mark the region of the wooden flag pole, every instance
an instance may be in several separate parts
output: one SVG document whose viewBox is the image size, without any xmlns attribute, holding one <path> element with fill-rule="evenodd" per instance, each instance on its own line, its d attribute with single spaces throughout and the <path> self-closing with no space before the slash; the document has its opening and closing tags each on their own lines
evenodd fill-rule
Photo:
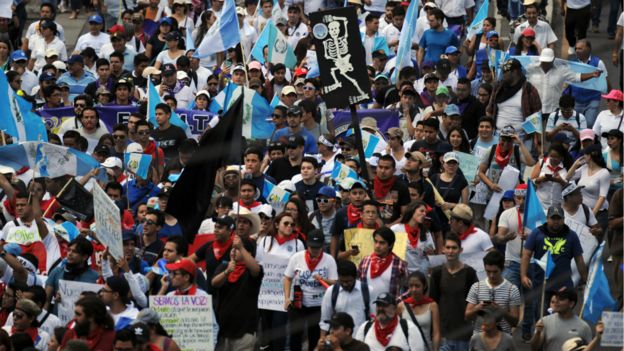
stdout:
<svg viewBox="0 0 624 351">
<path fill-rule="evenodd" d="M 50 204 L 47 208 L 45 212 L 43 213 L 42 217 L 46 217 L 48 213 L 53 207 L 53 205 L 57 202 L 57 198 L 62 195 L 69 185 L 73 179 L 73 177 L 70 177 L 63 187 L 57 194 L 53 199 Z"/>
<path fill-rule="evenodd" d="M 2 145 L 5 146 L 6 144 L 6 140 L 4 130 L 0 130 L 1 135 Z"/>
</svg>

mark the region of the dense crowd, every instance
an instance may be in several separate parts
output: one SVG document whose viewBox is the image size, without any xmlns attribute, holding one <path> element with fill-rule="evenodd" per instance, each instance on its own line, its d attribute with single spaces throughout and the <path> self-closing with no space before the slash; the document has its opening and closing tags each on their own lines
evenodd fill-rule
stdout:
<svg viewBox="0 0 624 351">
<path fill-rule="evenodd" d="M 466 30 L 487 0 L 423 0 L 415 23 L 405 22 L 409 1 L 377 0 L 236 0 L 240 43 L 208 57 L 194 53 L 223 14 L 224 0 L 50 1 L 40 3 L 40 18 L 27 26 L 26 1 L 13 1 L 11 18 L 0 18 L 0 63 L 10 88 L 42 116 L 64 106 L 71 115 L 47 129 L 47 142 L 87 154 L 102 165 L 85 174 L 45 177 L 39 168 L 0 166 L 1 279 L 0 350 L 180 350 L 186 347 L 150 303 L 150 296 L 211 296 L 214 335 L 201 350 L 466 350 L 517 350 L 522 342 L 542 351 L 598 350 L 605 325 L 578 317 L 592 251 L 605 242 L 600 258 L 615 294 L 615 311 L 622 311 L 623 153 L 623 93 L 608 78 L 622 86 L 622 72 L 608 72 L 603 59 L 593 54 L 587 31 L 600 32 L 601 6 L 586 0 L 561 1 L 569 57 L 555 58 L 557 37 L 548 21 L 546 1 L 496 0 L 497 17 L 486 17 L 477 33 Z M 192 232 L 168 211 L 168 201 L 186 167 L 214 151 L 202 146 L 221 121 L 215 115 L 196 136 L 171 121 L 176 109 L 206 111 L 231 84 L 250 88 L 272 106 L 266 117 L 274 126 L 270 139 L 246 139 L 238 162 L 219 168 L 203 223 Z M 326 106 L 317 59 L 308 14 L 348 5 L 357 8 L 371 100 L 358 104 L 359 126 L 367 143 L 376 142 L 375 150 L 362 159 L 360 140 L 335 124 L 338 111 Z M 93 218 L 59 200 L 72 178 L 89 192 L 99 186 L 119 208 L 124 256 L 116 260 L 99 238 Z M 294 67 L 271 61 L 267 46 L 259 58 L 251 51 L 268 23 L 276 26 L 297 58 Z M 68 324 L 60 319 L 62 281 L 102 284 L 98 292 L 81 291 Z M 612 0 L 606 33 L 613 41 L 611 62 L 622 65 L 624 15 Z M 72 21 L 87 11 L 88 32 L 79 37 L 71 53 L 56 11 L 71 11 Z M 401 31 L 414 26 L 410 64 L 395 72 Z M 261 294 L 274 262 L 281 262 L 275 303 L 269 307 Z M 101 107 L 137 107 L 120 123 L 108 126 L 100 117 Z M 146 177 L 128 170 L 127 158 L 134 153 L 152 156 Z M 536 200 L 545 223 L 524 223 L 526 208 Z M 162 101 L 151 113 L 147 102 L 152 83 Z M 581 74 L 562 63 L 565 59 L 595 67 Z M 608 90 L 600 92 L 583 83 L 606 79 Z M 2 131 L 2 145 L 17 143 L 17 136 Z M 498 31 L 497 19 L 511 24 L 510 36 Z M 472 159 L 479 165 L 470 175 L 462 163 Z M 537 115 L 536 130 L 527 130 L 526 122 Z M 506 55 L 502 61 L 491 55 L 496 49 Z M 182 189 L 191 199 L 196 189 Z M 373 109 L 387 111 L 376 119 Z M 548 257 L 553 263 L 538 265 Z"/>
</svg>

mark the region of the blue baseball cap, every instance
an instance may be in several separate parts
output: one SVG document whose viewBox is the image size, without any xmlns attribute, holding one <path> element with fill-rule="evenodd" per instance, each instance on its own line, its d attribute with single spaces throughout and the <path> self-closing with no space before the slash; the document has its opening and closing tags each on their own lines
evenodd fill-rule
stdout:
<svg viewBox="0 0 624 351">
<path fill-rule="evenodd" d="M 104 21 L 102 17 L 102 16 L 95 14 L 97 15 L 93 15 L 88 18 L 88 23 L 104 24 Z"/>
<path fill-rule="evenodd" d="M 513 200 L 514 198 L 514 190 L 508 190 L 506 191 L 505 191 L 502 197 L 502 200 Z"/>
<path fill-rule="evenodd" d="M 47 81 L 52 81 L 56 80 L 56 78 L 52 73 L 45 71 L 47 72 L 42 72 L 40 76 L 39 75 L 39 80 L 40 82 Z"/>
<path fill-rule="evenodd" d="M 449 55 L 450 54 L 454 54 L 459 52 L 458 48 L 454 46 L 448 46 L 445 51 L 445 54 Z"/>
<path fill-rule="evenodd" d="M 28 60 L 28 58 L 24 51 L 22 50 L 17 50 L 13 52 L 10 57 L 12 61 Z"/>
<path fill-rule="evenodd" d="M 486 39 L 490 39 L 495 36 L 496 37 L 500 37 L 499 33 L 497 32 L 498 31 L 492 30 L 488 32 L 486 36 Z"/>
<path fill-rule="evenodd" d="M 324 196 L 330 198 L 336 198 L 336 193 L 334 189 L 328 186 L 324 186 L 320 188 L 316 196 Z"/>
<path fill-rule="evenodd" d="M 172 19 L 168 17 L 163 17 L 165 18 L 161 18 L 159 22 L 159 25 L 166 24 L 170 25 L 170 27 L 173 23 Z"/>
<path fill-rule="evenodd" d="M 454 104 L 450 104 L 445 108 L 444 112 L 447 116 L 460 115 L 461 115 L 459 108 Z"/>
</svg>

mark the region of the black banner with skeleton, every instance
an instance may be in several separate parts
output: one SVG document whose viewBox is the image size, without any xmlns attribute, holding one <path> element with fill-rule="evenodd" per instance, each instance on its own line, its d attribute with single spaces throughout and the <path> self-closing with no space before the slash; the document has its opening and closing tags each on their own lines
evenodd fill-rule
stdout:
<svg viewBox="0 0 624 351">
<path fill-rule="evenodd" d="M 362 44 L 356 11 L 354 7 L 349 7 L 311 13 L 310 17 L 313 35 L 313 40 L 316 50 L 324 99 L 329 108 L 342 108 L 362 102 L 370 99 L 370 83 L 366 68 L 364 48 Z"/>
</svg>

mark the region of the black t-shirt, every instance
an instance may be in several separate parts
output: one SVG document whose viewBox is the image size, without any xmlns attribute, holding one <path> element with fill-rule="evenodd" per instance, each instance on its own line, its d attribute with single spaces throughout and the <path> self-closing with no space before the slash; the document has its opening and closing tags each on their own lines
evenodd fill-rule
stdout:
<svg viewBox="0 0 624 351">
<path fill-rule="evenodd" d="M 178 149 L 182 142 L 187 139 L 186 134 L 183 129 L 179 127 L 174 125 L 170 125 L 170 127 L 164 130 L 157 128 L 152 133 L 152 137 L 157 141 L 158 145 L 163 151 L 167 160 L 175 159 L 178 155 Z"/>
<path fill-rule="evenodd" d="M 312 185 L 307 185 L 302 181 L 300 181 L 295 184 L 296 191 L 301 199 L 305 202 L 311 212 L 313 210 L 318 210 L 318 206 L 315 200 L 319 189 L 325 185 L 319 181 L 317 181 Z"/>
<path fill-rule="evenodd" d="M 386 223 L 390 223 L 395 221 L 401 216 L 401 207 L 409 204 L 410 202 L 409 190 L 406 184 L 397 177 L 394 183 L 388 192 L 388 193 L 384 199 L 375 199 L 378 201 L 387 204 L 380 207 L 381 219 Z"/>
<path fill-rule="evenodd" d="M 435 174 L 430 177 L 431 181 L 437 189 L 446 202 L 453 203 L 461 203 L 461 193 L 464 188 L 468 186 L 468 184 L 465 178 L 462 174 L 458 173 L 453 177 L 452 182 L 446 182 L 441 179 L 439 174 Z"/>
<path fill-rule="evenodd" d="M 152 44 L 151 56 L 152 54 L 152 59 L 156 60 L 155 59 L 165 46 L 166 42 L 158 40 L 158 34 L 154 35 L 148 40 L 148 44 Z"/>
<path fill-rule="evenodd" d="M 219 266 L 224 262 L 228 262 L 230 258 L 231 247 L 227 249 L 227 250 L 220 259 L 217 259 L 214 254 L 213 246 L 214 240 L 205 244 L 196 250 L 195 254 L 199 260 L 204 260 L 206 268 L 206 290 L 209 294 L 213 294 L 214 290 L 211 283 L 215 270 Z M 255 256 L 255 249 L 256 247 L 253 242 L 244 239 L 243 244 L 245 249 Z"/>
<path fill-rule="evenodd" d="M 142 248 L 140 257 L 145 261 L 146 261 L 149 266 L 153 266 L 158 259 L 161 255 L 165 245 L 161 240 L 157 239 L 152 243 Z"/>
<path fill-rule="evenodd" d="M 267 170 L 266 174 L 274 178 L 277 184 L 284 180 L 290 180 L 294 176 L 300 173 L 300 169 L 301 165 L 300 163 L 296 165 L 292 165 L 288 158 L 289 157 L 283 157 L 273 161 Z"/>
<path fill-rule="evenodd" d="M 259 315 L 258 310 L 258 297 L 263 275 L 262 267 L 260 267 L 260 271 L 257 277 L 253 277 L 247 269 L 236 282 L 231 283 L 226 279 L 225 283 L 219 288 L 214 289 L 218 302 L 216 305 L 215 313 L 219 327 L 219 335 L 228 338 L 239 338 L 247 333 L 254 334 L 257 329 L 257 323 Z M 226 269 L 228 263 L 224 262 L 217 267 L 213 276 L 222 272 Z"/>
<path fill-rule="evenodd" d="M 438 138 L 434 143 L 429 143 L 425 140 L 421 140 L 416 142 L 411 145 L 410 151 L 419 151 L 426 155 L 428 155 L 432 157 L 434 152 L 435 152 L 437 145 L 441 142 Z"/>
</svg>

